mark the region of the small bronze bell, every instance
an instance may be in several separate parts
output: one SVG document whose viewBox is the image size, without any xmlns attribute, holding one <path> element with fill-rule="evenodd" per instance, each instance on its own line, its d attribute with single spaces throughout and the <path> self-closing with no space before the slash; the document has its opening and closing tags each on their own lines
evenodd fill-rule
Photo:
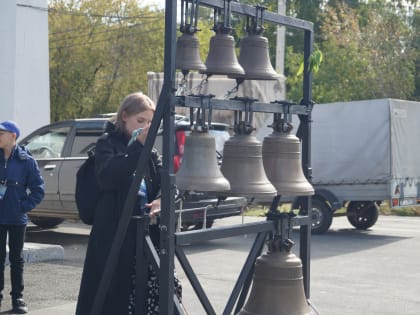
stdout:
<svg viewBox="0 0 420 315">
<path fill-rule="evenodd" d="M 297 196 L 314 195 L 314 189 L 303 174 L 302 166 L 300 140 L 294 135 L 287 132 L 272 131 L 274 132 L 264 138 L 262 149 L 264 168 L 268 178 L 276 188 L 279 195 L 288 196 Z"/>
<path fill-rule="evenodd" d="M 259 34 L 250 34 L 241 40 L 241 45 L 239 57 L 239 62 L 245 71 L 245 75 L 232 75 L 233 78 L 241 78 L 249 80 L 277 80 L 280 76 L 272 67 L 269 55 L 269 47 L 267 38 L 262 36 Z"/>
<path fill-rule="evenodd" d="M 235 196 L 254 197 L 258 199 L 270 199 L 276 195 L 276 189 L 269 181 L 265 173 L 262 161 L 261 142 L 256 139 L 255 136 L 248 134 L 236 134 L 225 142 L 223 159 L 221 169 L 222 173 L 229 181 L 231 185 L 231 189 L 227 194 Z"/>
<path fill-rule="evenodd" d="M 202 71 L 206 71 L 206 65 L 202 62 L 199 51 L 199 41 L 195 34 L 184 33 L 177 39 L 176 54 L 176 68 L 185 71 L 193 70 Z"/>
<path fill-rule="evenodd" d="M 205 63 L 207 70 L 201 72 L 211 75 L 211 74 L 220 75 L 233 75 L 231 76 L 243 75 L 245 74 L 244 70 L 239 63 L 236 56 L 235 47 L 235 43 L 234 39 L 231 35 L 223 33 L 217 33 L 210 39 L 209 53 L 207 59 Z"/>
<path fill-rule="evenodd" d="M 201 132 L 193 130 L 189 136 L 186 139 L 184 150 L 184 154 L 180 168 L 176 175 L 176 182 L 179 189 L 184 190 L 209 191 L 226 191 L 230 189 L 230 185 L 227 179 L 222 174 L 219 168 L 216 153 L 216 148 L 215 139 L 207 132 Z"/>
</svg>

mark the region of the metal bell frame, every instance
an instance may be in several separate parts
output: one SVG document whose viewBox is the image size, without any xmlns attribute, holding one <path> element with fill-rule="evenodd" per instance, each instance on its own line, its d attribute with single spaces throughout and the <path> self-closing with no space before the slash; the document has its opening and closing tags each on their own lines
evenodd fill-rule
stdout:
<svg viewBox="0 0 420 315">
<path fill-rule="evenodd" d="M 175 179 L 173 168 L 174 138 L 174 106 L 202 107 L 199 98 L 192 96 L 175 97 L 175 61 L 177 12 L 177 0 L 165 0 L 165 36 L 164 83 L 146 141 L 138 162 L 132 182 L 120 218 L 104 269 L 104 275 L 99 284 L 93 303 L 90 315 L 100 315 L 119 257 L 120 250 L 126 235 L 129 223 L 134 219 L 137 223 L 137 257 L 143 257 L 154 269 L 160 278 L 159 295 L 160 304 L 159 315 L 186 314 L 174 294 L 174 259 L 176 255 L 206 313 L 210 315 L 217 315 L 204 291 L 181 246 L 188 244 L 244 234 L 256 234 L 256 237 L 223 311 L 223 315 L 237 314 L 244 304 L 252 279 L 252 273 L 256 259 L 261 254 L 265 241 L 275 230 L 279 220 L 276 216 L 269 216 L 267 221 L 237 225 L 214 229 L 175 233 Z M 148 232 L 148 217 L 130 217 L 137 198 L 137 190 L 144 175 L 146 166 L 157 134 L 162 121 L 164 130 L 163 139 L 163 150 L 162 187 L 160 231 L 160 254 L 155 250 Z M 307 178 L 311 179 L 310 158 L 310 128 L 312 105 L 312 76 L 308 61 L 313 49 L 313 23 L 265 11 L 265 21 L 298 29 L 304 31 L 304 62 L 302 100 L 300 104 L 292 107 L 290 113 L 299 117 L 300 123 L 297 134 L 302 140 L 302 163 L 306 166 L 303 170 Z M 309 302 L 310 294 L 310 281 L 311 200 L 309 196 L 302 199 L 302 213 L 291 219 L 291 226 L 300 226 L 300 257 L 302 261 L 304 289 L 306 298 Z M 247 106 L 245 102 L 238 100 L 225 100 L 211 99 L 209 104 L 213 109 L 241 111 Z M 284 105 L 278 104 L 256 102 L 252 104 L 255 111 L 270 113 L 284 113 Z M 249 5 L 228 1 L 232 13 L 248 16 L 255 16 L 255 8 Z M 136 264 L 137 277 L 136 292 L 144 292 L 144 277 L 146 271 L 143 267 L 149 264 Z M 199 4 L 211 8 L 224 9 L 224 2 L 220 0 L 201 0 Z M 281 196 L 275 196 L 270 209 L 276 212 Z M 139 293 L 135 300 L 141 305 L 143 295 Z M 138 308 L 135 315 L 141 314 L 144 309 Z"/>
</svg>

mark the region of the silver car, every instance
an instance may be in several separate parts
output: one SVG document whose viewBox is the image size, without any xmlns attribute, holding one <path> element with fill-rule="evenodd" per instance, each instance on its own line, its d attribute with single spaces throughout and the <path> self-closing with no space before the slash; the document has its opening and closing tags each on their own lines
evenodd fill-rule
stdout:
<svg viewBox="0 0 420 315">
<path fill-rule="evenodd" d="M 79 219 L 75 201 L 75 188 L 76 172 L 87 156 L 87 152 L 94 149 L 97 139 L 103 133 L 108 117 L 99 118 L 75 119 L 53 123 L 38 129 L 20 141 L 19 144 L 26 146 L 37 161 L 42 175 L 45 181 L 45 198 L 37 208 L 29 212 L 30 220 L 39 227 L 50 228 L 57 226 L 66 219 Z M 230 197 L 223 200 L 204 193 L 197 193 L 191 192 L 182 204 L 182 215 L 177 218 L 183 230 L 201 228 L 206 221 L 206 227 L 211 227 L 215 219 L 240 214 L 246 205 L 246 199 L 239 197 Z M 215 136 L 217 155 L 221 159 L 224 142 L 229 138 L 228 125 L 214 123 L 210 132 Z M 179 150 L 184 144 L 178 143 L 179 139 L 186 139 L 178 136 L 183 133 L 188 134 L 190 127 L 189 120 L 182 116 L 177 116 L 175 127 L 175 154 L 180 155 L 184 150 Z M 162 138 L 162 129 L 156 137 L 155 145 L 157 149 L 161 148 Z M 178 215 L 181 210 L 177 209 Z"/>
</svg>

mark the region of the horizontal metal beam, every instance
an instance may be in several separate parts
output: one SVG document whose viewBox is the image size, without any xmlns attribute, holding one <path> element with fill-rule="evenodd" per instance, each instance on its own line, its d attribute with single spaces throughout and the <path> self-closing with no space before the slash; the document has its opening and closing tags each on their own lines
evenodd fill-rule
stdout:
<svg viewBox="0 0 420 315">
<path fill-rule="evenodd" d="M 180 246 L 190 244 L 194 242 L 198 242 L 216 239 L 225 238 L 233 236 L 258 233 L 260 232 L 275 231 L 275 220 L 268 220 L 266 221 L 254 222 L 235 225 L 226 226 L 222 227 L 214 227 L 210 229 L 205 229 L 181 232 L 175 233 L 175 245 Z M 291 218 L 291 226 L 296 226 L 309 225 L 311 222 L 308 216 L 297 215 L 297 216 Z"/>
<path fill-rule="evenodd" d="M 263 17 L 265 21 L 271 22 L 273 23 L 291 27 L 309 31 L 313 32 L 313 23 L 308 21 L 302 20 L 287 16 L 280 15 L 269 11 L 264 11 Z M 241 4 L 235 1 L 231 1 L 231 12 L 243 15 L 255 17 L 256 15 L 256 10 L 255 6 L 245 4 Z M 224 0 L 200 0 L 200 4 L 209 7 L 224 8 Z"/>
<path fill-rule="evenodd" d="M 200 242 L 210 240 L 223 238 L 240 235 L 248 234 L 252 234 L 260 232 L 274 231 L 275 226 L 273 221 L 261 221 L 263 222 L 247 223 L 238 225 L 234 225 L 225 227 L 215 227 L 210 229 L 206 229 L 183 232 L 179 232 L 175 233 L 175 242 L 177 246 L 189 244 L 195 242 Z"/>
<path fill-rule="evenodd" d="M 176 106 L 191 107 L 198 108 L 223 110 L 238 111 L 246 111 L 246 107 L 252 112 L 279 113 L 283 113 L 303 115 L 307 115 L 312 109 L 304 105 L 285 105 L 277 103 L 267 103 L 257 102 L 257 101 L 248 103 L 247 101 L 243 100 L 235 100 L 213 99 L 208 99 L 203 103 L 200 96 L 178 96 Z"/>
</svg>

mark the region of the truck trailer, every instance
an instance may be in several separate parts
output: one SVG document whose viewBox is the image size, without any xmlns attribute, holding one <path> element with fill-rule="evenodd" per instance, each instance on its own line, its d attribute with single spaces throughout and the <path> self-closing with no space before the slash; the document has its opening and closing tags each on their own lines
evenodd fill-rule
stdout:
<svg viewBox="0 0 420 315">
<path fill-rule="evenodd" d="M 333 212 L 345 206 L 348 220 L 357 229 L 367 229 L 374 225 L 378 218 L 379 205 L 384 201 L 388 201 L 390 207 L 406 207 L 420 204 L 420 163 L 418 159 L 420 155 L 420 102 L 392 99 L 369 100 L 320 104 L 315 104 L 312 113 L 311 136 L 311 153 L 312 183 L 315 189 L 315 194 L 312 198 L 312 233 L 326 233 L 332 222 Z M 292 205 L 293 210 L 299 208 L 301 199 L 297 198 Z"/>
</svg>

